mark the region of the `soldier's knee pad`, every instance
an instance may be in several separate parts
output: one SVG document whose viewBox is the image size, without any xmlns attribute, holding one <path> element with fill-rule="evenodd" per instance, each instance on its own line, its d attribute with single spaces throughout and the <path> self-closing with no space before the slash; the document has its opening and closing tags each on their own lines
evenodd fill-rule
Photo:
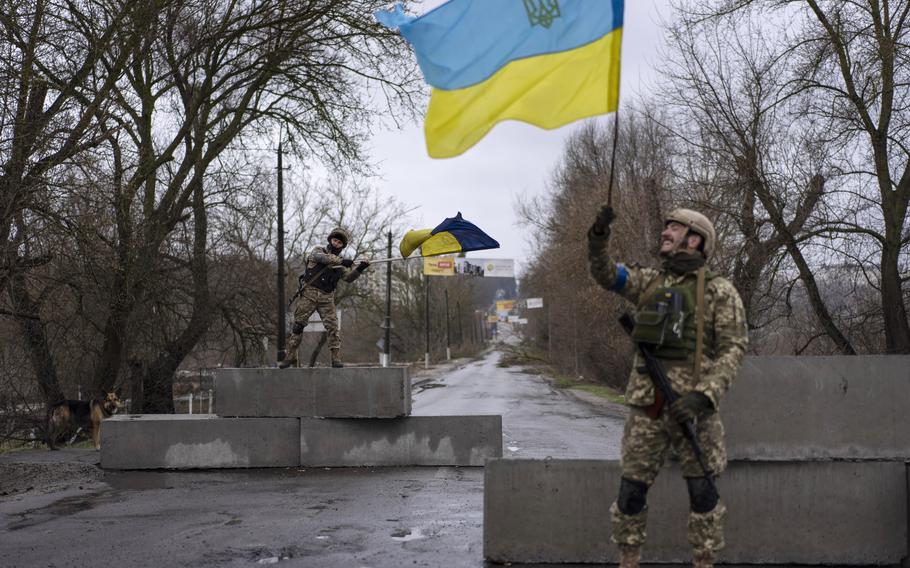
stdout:
<svg viewBox="0 0 910 568">
<path fill-rule="evenodd" d="M 687 477 L 686 480 L 690 498 L 690 507 L 693 512 L 702 514 L 710 512 L 716 507 L 719 500 L 719 496 L 713 484 L 709 481 L 707 477 Z"/>
<path fill-rule="evenodd" d="M 305 327 L 304 323 L 295 322 L 292 327 L 292 333 L 294 334 L 298 334 L 298 335 L 302 333 Z"/>
<path fill-rule="evenodd" d="M 629 515 L 637 515 L 643 510 L 646 504 L 646 498 L 648 489 L 648 485 L 642 482 L 628 479 L 622 476 L 617 504 L 617 508 L 624 514 Z"/>
</svg>

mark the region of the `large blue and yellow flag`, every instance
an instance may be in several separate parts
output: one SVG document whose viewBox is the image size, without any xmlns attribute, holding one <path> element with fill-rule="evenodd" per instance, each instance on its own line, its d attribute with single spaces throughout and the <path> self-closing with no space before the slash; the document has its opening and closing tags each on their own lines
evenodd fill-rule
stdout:
<svg viewBox="0 0 910 568">
<path fill-rule="evenodd" d="M 464 219 L 459 211 L 455 217 L 446 219 L 433 229 L 411 230 L 406 233 L 399 246 L 402 257 L 406 258 L 420 246 L 422 256 L 431 256 L 488 249 L 499 248 L 500 244 L 472 223 Z"/>
<path fill-rule="evenodd" d="M 620 53 L 624 7 L 623 0 L 451 0 L 420 17 L 407 16 L 399 4 L 393 12 L 377 12 L 376 17 L 383 24 L 399 31 L 412 45 L 425 79 L 433 87 L 425 121 L 425 133 L 429 156 L 436 158 L 452 157 L 462 153 L 479 141 L 498 122 L 510 119 L 519 120 L 550 130 L 582 118 L 615 111 L 619 105 Z"/>
</svg>

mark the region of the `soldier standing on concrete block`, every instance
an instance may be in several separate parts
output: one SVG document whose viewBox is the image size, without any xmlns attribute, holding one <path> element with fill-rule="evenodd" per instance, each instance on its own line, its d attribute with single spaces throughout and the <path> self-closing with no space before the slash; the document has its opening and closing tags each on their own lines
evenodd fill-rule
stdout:
<svg viewBox="0 0 910 568">
<path fill-rule="evenodd" d="M 335 291 L 339 280 L 352 283 L 370 266 L 369 261 L 361 260 L 356 269 L 352 269 L 354 261 L 340 256 L 342 250 L 350 241 L 350 233 L 344 228 L 336 227 L 329 234 L 327 247 L 315 247 L 308 256 L 305 272 L 299 277 L 300 287 L 295 295 L 297 299 L 291 336 L 288 341 L 287 354 L 278 366 L 283 369 L 293 365 L 297 362 L 297 354 L 305 325 L 314 311 L 318 311 L 328 334 L 328 342 L 331 354 L 331 366 L 337 368 L 344 367 L 339 355 L 341 341 L 334 299 Z"/>
<path fill-rule="evenodd" d="M 648 375 L 640 352 L 636 356 L 625 396 L 631 410 L 625 425 L 621 451 L 622 476 L 617 500 L 611 505 L 612 539 L 620 548 L 620 567 L 638 568 L 641 548 L 646 538 L 647 492 L 657 476 L 671 445 L 678 455 L 690 498 L 688 539 L 693 549 L 693 567 L 713 567 L 717 553 L 724 546 L 723 519 L 726 510 L 714 485 L 714 477 L 726 468 L 726 456 L 721 419 L 718 413 L 719 402 L 735 378 L 748 342 L 745 311 L 737 289 L 727 280 L 713 274 L 704 266 L 716 247 L 716 234 L 712 222 L 699 212 L 679 208 L 668 215 L 660 239 L 661 270 L 615 263 L 606 251 L 614 214 L 611 206 L 603 206 L 588 233 L 590 273 L 600 285 L 623 296 L 636 305 L 633 339 L 657 357 L 679 398 L 669 406 Z M 693 421 L 702 456 L 697 456 L 681 425 Z"/>
</svg>

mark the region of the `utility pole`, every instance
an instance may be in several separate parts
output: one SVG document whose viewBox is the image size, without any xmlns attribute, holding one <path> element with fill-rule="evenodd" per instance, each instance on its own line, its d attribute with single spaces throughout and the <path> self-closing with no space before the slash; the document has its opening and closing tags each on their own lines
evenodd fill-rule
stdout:
<svg viewBox="0 0 910 568">
<path fill-rule="evenodd" d="M 277 271 L 277 302 L 278 316 L 277 353 L 277 361 L 283 361 L 286 355 L 286 320 L 285 291 L 285 267 L 283 202 L 284 198 L 283 185 L 283 153 L 282 142 L 280 138 L 277 153 Z"/>
<path fill-rule="evenodd" d="M 384 340 L 384 356 L 382 362 L 382 367 L 389 367 L 391 361 L 390 357 L 391 353 L 390 345 L 391 333 L 391 317 L 392 295 L 391 291 L 392 283 L 392 262 L 388 262 L 386 274 L 386 312 L 384 322 L 385 333 Z M 388 258 L 392 258 L 392 233 L 390 229 L 388 233 L 388 247 L 387 254 Z"/>
<path fill-rule="evenodd" d="M 429 276 L 424 274 L 425 286 L 425 338 L 426 342 L 425 351 L 425 368 L 429 368 L 430 350 L 430 327 L 429 304 Z"/>
<path fill-rule="evenodd" d="M 445 306 L 446 328 L 446 357 L 447 361 L 451 360 L 451 352 L 450 329 L 449 306 L 449 299 L 448 288 L 446 285 L 445 292 Z"/>
<path fill-rule="evenodd" d="M 456 304 L 457 320 L 458 324 L 459 342 L 460 346 L 463 346 L 464 342 L 463 330 L 462 313 L 460 305 L 460 301 L 457 301 Z"/>
</svg>

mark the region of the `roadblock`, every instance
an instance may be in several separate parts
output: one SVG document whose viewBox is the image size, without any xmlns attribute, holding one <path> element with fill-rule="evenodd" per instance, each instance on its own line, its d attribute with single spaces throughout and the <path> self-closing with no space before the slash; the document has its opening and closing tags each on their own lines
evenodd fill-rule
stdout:
<svg viewBox="0 0 910 568">
<path fill-rule="evenodd" d="M 101 467 L 108 469 L 184 469 L 203 468 L 411 466 L 483 466 L 487 458 L 502 457 L 502 425 L 500 416 L 431 416 L 411 417 L 411 386 L 408 368 L 368 368 L 348 367 L 341 369 L 220 369 L 215 372 L 215 415 L 119 415 L 105 421 L 102 430 Z"/>
<path fill-rule="evenodd" d="M 718 479 L 718 488 L 729 512 L 725 522 L 727 547 L 719 558 L 724 563 L 895 565 L 908 557 L 908 471 L 905 463 L 910 457 L 910 389 L 908 356 L 864 356 L 860 357 L 748 357 L 721 408 L 727 434 L 728 470 Z M 609 507 L 619 490 L 619 462 L 591 460 L 490 460 L 485 470 L 484 557 L 498 563 L 595 563 L 616 561 L 616 548 L 611 544 Z M 644 562 L 687 563 L 692 553 L 684 535 L 689 505 L 686 486 L 677 467 L 666 467 L 649 493 L 648 541 L 643 550 Z"/>
</svg>

